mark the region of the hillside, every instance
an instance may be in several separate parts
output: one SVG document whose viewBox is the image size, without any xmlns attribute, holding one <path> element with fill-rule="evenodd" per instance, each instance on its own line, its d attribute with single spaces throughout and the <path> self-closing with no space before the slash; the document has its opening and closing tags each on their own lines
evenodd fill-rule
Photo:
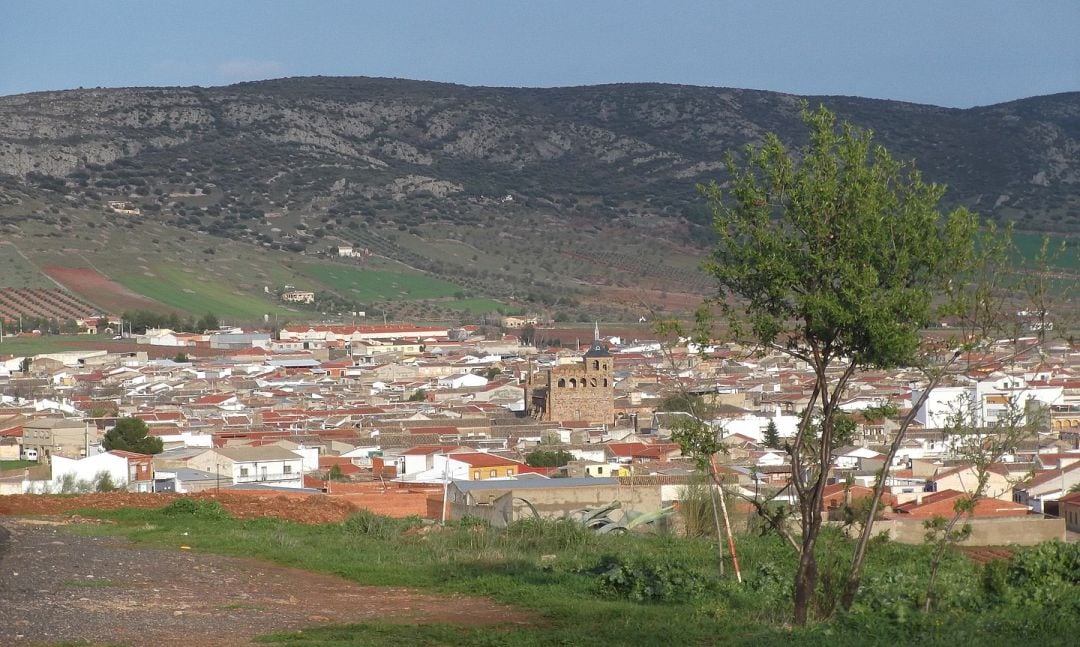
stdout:
<svg viewBox="0 0 1080 647">
<path fill-rule="evenodd" d="M 356 272 L 370 262 L 393 271 L 420 272 L 449 283 L 457 300 L 493 296 L 509 307 L 636 314 L 651 309 L 683 310 L 710 287 L 695 266 L 709 241 L 708 218 L 694 184 L 721 177 L 722 156 L 773 131 L 788 143 L 800 143 L 799 97 L 761 91 L 647 84 L 541 89 L 472 87 L 391 79 L 314 77 L 275 80 L 214 88 L 93 89 L 0 97 L 0 231 L 37 267 L 94 268 L 145 296 L 158 263 L 191 271 L 193 256 L 207 281 L 225 280 L 231 290 L 257 300 L 286 283 L 334 292 L 355 307 L 395 308 L 396 294 L 348 293 L 347 280 L 326 281 L 327 269 L 305 272 L 289 266 L 300 252 L 311 258 L 350 244 L 361 254 L 359 259 L 320 259 L 328 268 L 343 260 Z M 807 97 L 811 104 L 823 103 L 857 125 L 873 128 L 879 141 L 899 158 L 914 158 L 926 177 L 950 186 L 945 206 L 963 204 L 998 220 L 1016 220 L 1022 229 L 1069 233 L 1080 227 L 1080 92 L 964 110 L 845 97 Z M 174 297 L 168 307 L 192 308 Z M 257 301 L 247 312 L 268 311 Z"/>
</svg>

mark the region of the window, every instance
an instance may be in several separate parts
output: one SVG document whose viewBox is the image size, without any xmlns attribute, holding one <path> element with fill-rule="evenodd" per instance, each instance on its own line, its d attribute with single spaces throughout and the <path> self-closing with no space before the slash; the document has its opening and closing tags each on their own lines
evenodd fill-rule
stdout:
<svg viewBox="0 0 1080 647">
<path fill-rule="evenodd" d="M 597 385 L 597 379 L 595 378 L 591 378 L 590 384 L 592 387 L 596 387 Z"/>
<path fill-rule="evenodd" d="M 481 478 L 481 473 L 479 470 L 475 470 L 473 476 L 474 480 L 480 480 Z"/>
<path fill-rule="evenodd" d="M 558 381 L 557 386 L 562 388 L 566 387 L 566 382 L 565 378 L 560 378 Z"/>
<path fill-rule="evenodd" d="M 241 467 L 240 470 L 240 475 L 241 477 L 245 477 L 249 476 L 249 469 L 246 467 Z"/>
<path fill-rule="evenodd" d="M 493 469 L 490 471 L 489 477 L 492 478 L 498 477 L 497 476 L 497 470 Z"/>
<path fill-rule="evenodd" d="M 287 464 L 285 465 L 284 466 L 284 473 L 287 474 L 291 474 L 292 472 L 292 466 Z"/>
<path fill-rule="evenodd" d="M 514 470 L 512 469 L 507 469 L 506 472 L 506 476 L 508 477 L 512 477 L 514 474 Z"/>
<path fill-rule="evenodd" d="M 600 364 L 598 360 L 594 360 L 593 365 L 594 370 L 599 370 L 600 366 Z"/>
<path fill-rule="evenodd" d="M 596 468 L 596 472 L 598 475 L 603 474 L 603 466 L 597 466 Z"/>
</svg>

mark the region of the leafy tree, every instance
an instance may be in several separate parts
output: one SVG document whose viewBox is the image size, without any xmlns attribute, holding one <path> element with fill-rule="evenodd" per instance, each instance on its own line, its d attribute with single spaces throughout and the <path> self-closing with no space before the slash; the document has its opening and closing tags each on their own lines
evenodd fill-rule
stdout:
<svg viewBox="0 0 1080 647">
<path fill-rule="evenodd" d="M 574 459 L 574 455 L 563 449 L 553 450 L 536 449 L 526 455 L 526 464 L 533 467 L 562 467 Z"/>
<path fill-rule="evenodd" d="M 426 401 L 427 395 L 427 391 L 422 388 L 416 390 L 408 399 L 408 401 L 413 402 L 421 402 Z"/>
<path fill-rule="evenodd" d="M 492 366 L 487 369 L 486 373 L 486 377 L 489 381 L 493 379 L 502 373 L 502 370 L 498 367 Z"/>
<path fill-rule="evenodd" d="M 523 326 L 519 334 L 520 344 L 528 346 L 532 345 L 536 336 L 536 329 L 534 325 L 529 323 Z"/>
<path fill-rule="evenodd" d="M 145 422 L 135 417 L 125 417 L 118 420 L 115 427 L 109 430 L 105 435 L 103 443 L 106 450 L 120 450 L 146 454 L 155 454 L 163 452 L 163 444 L 161 439 L 149 435 L 149 430 Z"/>
<path fill-rule="evenodd" d="M 978 218 L 961 208 L 943 217 L 936 208 L 945 188 L 924 182 L 916 170 L 893 159 L 883 147 L 871 147 L 872 135 L 846 124 L 837 129 L 835 116 L 823 107 L 813 112 L 803 110 L 803 119 L 810 131 L 809 144 L 796 156 L 789 153 L 776 135 L 768 134 L 761 148 L 747 147 L 741 166 L 730 153 L 725 164 L 731 180 L 725 192 L 714 182 L 700 189 L 713 211 L 718 241 L 705 268 L 720 284 L 715 304 L 726 316 L 735 337 L 785 353 L 808 364 L 817 379 L 791 445 L 792 479 L 801 520 L 799 562 L 794 581 L 794 615 L 796 623 L 805 625 L 818 584 L 817 543 L 823 520 L 822 500 L 833 457 L 841 398 L 856 371 L 912 366 L 920 363 L 920 332 L 933 318 L 932 299 L 939 294 L 948 306 L 960 291 L 949 281 L 970 271 L 977 257 Z"/>
<path fill-rule="evenodd" d="M 220 323 L 215 314 L 211 312 L 208 312 L 198 320 L 195 326 L 197 330 L 202 331 L 219 329 Z"/>
<path fill-rule="evenodd" d="M 781 443 L 777 427 L 774 420 L 770 420 L 763 434 L 763 442 L 766 447 L 774 449 L 781 449 Z"/>
<path fill-rule="evenodd" d="M 180 352 L 174 356 L 173 361 L 177 363 L 188 363 L 189 359 L 186 353 Z"/>
</svg>

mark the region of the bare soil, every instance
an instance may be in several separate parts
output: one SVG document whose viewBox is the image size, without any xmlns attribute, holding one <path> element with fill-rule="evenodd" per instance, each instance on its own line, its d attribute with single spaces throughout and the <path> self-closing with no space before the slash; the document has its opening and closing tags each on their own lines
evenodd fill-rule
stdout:
<svg viewBox="0 0 1080 647">
<path fill-rule="evenodd" d="M 87 536 L 71 532 L 69 524 L 91 522 L 77 518 L 45 517 L 0 517 L 0 645 L 41 645 L 75 642 L 93 645 L 227 647 L 252 644 L 253 637 L 277 631 L 299 630 L 315 625 L 370 621 L 475 625 L 523 624 L 531 621 L 527 614 L 482 598 L 434 596 L 403 588 L 361 586 L 343 579 L 245 559 L 137 546 L 122 538 Z M 103 495 L 117 503 L 128 495 Z M 272 501 L 285 511 L 291 503 Z M 0 497 L 3 502 L 27 497 Z M 226 507 L 240 506 L 240 502 L 228 501 Z M 41 501 L 41 509 L 57 502 Z M 23 501 L 17 507 L 31 507 Z"/>
</svg>

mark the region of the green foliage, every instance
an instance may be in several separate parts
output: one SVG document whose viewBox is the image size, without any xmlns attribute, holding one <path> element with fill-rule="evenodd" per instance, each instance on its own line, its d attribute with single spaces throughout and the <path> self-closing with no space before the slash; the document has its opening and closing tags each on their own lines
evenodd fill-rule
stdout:
<svg viewBox="0 0 1080 647">
<path fill-rule="evenodd" d="M 219 502 L 211 499 L 186 497 L 174 500 L 159 510 L 158 514 L 167 517 L 190 517 L 202 520 L 223 521 L 230 519 L 231 515 Z"/>
<path fill-rule="evenodd" d="M 163 452 L 163 444 L 162 439 L 149 435 L 149 428 L 141 419 L 134 417 L 128 417 L 117 420 L 115 427 L 106 432 L 103 443 L 106 450 L 120 450 L 146 454 L 156 454 Z"/>
<path fill-rule="evenodd" d="M 526 454 L 526 464 L 532 467 L 561 467 L 574 459 L 574 455 L 567 451 L 562 449 L 553 450 L 541 449 L 536 449 Z"/>
<path fill-rule="evenodd" d="M 220 323 L 216 315 L 212 312 L 207 312 L 196 322 L 195 326 L 196 330 L 202 332 L 202 331 L 215 330 L 220 327 Z"/>
<path fill-rule="evenodd" d="M 415 390 L 415 392 L 409 396 L 408 401 L 413 402 L 421 402 L 426 401 L 427 395 L 427 391 L 422 388 Z"/>
<path fill-rule="evenodd" d="M 719 303 L 728 304 L 731 296 L 746 307 L 726 308 L 734 329 L 763 344 L 776 343 L 807 356 L 817 355 L 827 362 L 838 357 L 849 357 L 860 367 L 884 369 L 915 364 L 920 332 L 931 320 L 931 299 L 973 260 L 978 219 L 961 208 L 942 218 L 936 207 L 945 189 L 923 181 L 919 172 L 894 160 L 883 147 L 871 147 L 871 135 L 846 124 L 837 130 L 835 116 L 823 107 L 813 113 L 804 111 L 803 118 L 810 130 L 810 143 L 795 160 L 775 135 L 769 133 L 762 148 L 747 148 L 741 169 L 729 154 L 726 167 L 732 180 L 726 197 L 716 183 L 700 188 L 714 212 L 718 242 L 705 268 L 720 285 Z"/>
<path fill-rule="evenodd" d="M 340 466 L 335 464 L 331 466 L 327 472 L 326 480 L 333 481 L 339 481 L 347 479 L 342 472 Z"/>
<path fill-rule="evenodd" d="M 112 492 L 121 489 L 113 480 L 111 474 L 106 471 L 101 471 L 96 474 L 93 480 L 92 485 L 93 491 L 98 492 Z"/>
<path fill-rule="evenodd" d="M 770 420 L 763 434 L 763 443 L 766 447 L 774 449 L 781 449 L 782 447 L 777 427 L 774 421 Z"/>
<path fill-rule="evenodd" d="M 359 535 L 384 540 L 390 540 L 401 537 L 405 532 L 422 526 L 422 522 L 419 518 L 414 516 L 401 519 L 388 517 L 376 514 L 366 510 L 362 510 L 353 514 L 342 523 L 342 528 L 347 532 L 354 535 Z"/>
<path fill-rule="evenodd" d="M 638 556 L 629 558 L 613 555 L 604 555 L 592 572 L 596 575 L 599 587 L 602 592 L 638 602 L 670 602 L 691 600 L 703 595 L 707 590 L 709 579 L 703 574 L 676 560 L 659 556 L 646 557 Z"/>
</svg>

